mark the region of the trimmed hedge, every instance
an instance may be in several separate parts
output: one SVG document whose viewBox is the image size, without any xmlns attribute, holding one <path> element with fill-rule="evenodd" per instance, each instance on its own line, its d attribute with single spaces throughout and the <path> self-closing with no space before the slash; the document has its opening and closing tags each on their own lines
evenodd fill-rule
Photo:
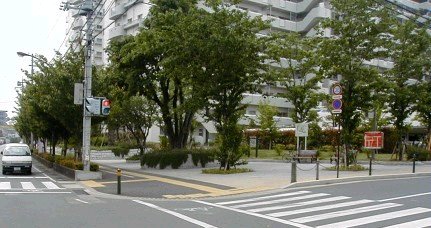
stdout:
<svg viewBox="0 0 431 228">
<path fill-rule="evenodd" d="M 67 167 L 71 169 L 78 170 L 83 170 L 83 163 L 78 161 L 76 161 L 75 162 L 74 157 L 68 156 L 64 157 L 59 155 L 56 155 L 54 158 L 51 154 L 45 153 L 33 153 L 33 154 L 43 158 L 51 162 Z M 99 165 L 95 163 L 90 162 L 90 171 L 99 171 Z"/>
<path fill-rule="evenodd" d="M 151 168 L 155 168 L 155 167 L 159 166 L 160 170 L 170 166 L 174 169 L 179 168 L 182 164 L 187 163 L 188 155 L 191 154 L 193 164 L 196 166 L 201 165 L 201 167 L 205 167 L 207 163 L 214 161 L 216 150 L 212 149 L 177 149 L 173 150 L 164 149 L 156 150 L 144 154 L 141 161 L 141 166 L 147 166 Z"/>
<path fill-rule="evenodd" d="M 420 161 L 424 161 L 431 160 L 431 152 L 427 150 L 424 148 L 422 148 L 414 146 L 407 146 L 406 150 L 407 156 L 408 159 L 411 160 L 413 159 L 413 155 L 416 154 L 416 160 Z"/>
</svg>

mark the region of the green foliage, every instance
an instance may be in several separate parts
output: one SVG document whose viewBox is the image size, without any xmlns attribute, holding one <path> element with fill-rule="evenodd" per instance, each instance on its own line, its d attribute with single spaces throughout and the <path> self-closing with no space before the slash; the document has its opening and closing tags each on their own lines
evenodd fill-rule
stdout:
<svg viewBox="0 0 431 228">
<path fill-rule="evenodd" d="M 427 150 L 424 148 L 422 148 L 414 146 L 407 146 L 406 150 L 407 158 L 407 159 L 412 160 L 414 155 L 416 156 L 416 160 L 421 161 L 427 161 L 431 160 L 431 152 Z"/>
<path fill-rule="evenodd" d="M 368 169 L 363 166 L 358 164 L 354 164 L 356 165 L 348 165 L 350 166 L 341 165 L 339 166 L 339 170 L 342 171 L 363 171 Z M 331 166 L 333 167 L 326 168 L 326 170 L 335 171 L 336 171 L 336 166 Z"/>
<path fill-rule="evenodd" d="M 203 169 L 202 172 L 204 174 L 235 174 L 240 173 L 253 172 L 253 170 L 248 168 L 236 168 L 234 169 L 227 170 L 217 169 Z"/>
<path fill-rule="evenodd" d="M 316 50 L 317 39 L 309 37 L 304 37 L 298 33 L 274 33 L 272 38 L 269 43 L 269 57 L 273 63 L 288 66 L 281 68 L 271 68 L 269 74 L 274 77 L 273 80 L 279 82 L 286 89 L 285 92 L 276 95 L 283 98 L 294 105 L 290 116 L 294 123 L 311 122 L 317 119 L 317 113 L 311 109 L 316 107 L 319 101 L 323 100 L 324 96 L 317 92 L 319 87 L 317 83 L 321 80 L 321 76 L 316 74 L 318 62 L 318 57 Z M 310 74 L 315 74 L 311 79 Z M 282 62 L 287 60 L 287 64 Z"/>
<path fill-rule="evenodd" d="M 276 144 L 274 148 L 275 151 L 278 156 L 281 156 L 281 153 L 282 155 L 284 148 L 285 150 L 285 146 L 282 144 Z"/>
<path fill-rule="evenodd" d="M 108 144 L 108 137 L 106 136 L 95 136 L 91 138 L 91 145 L 98 147 L 107 146 Z"/>
<path fill-rule="evenodd" d="M 248 145 L 250 144 L 243 144 L 245 143 L 241 144 L 239 148 L 240 154 L 250 156 L 251 150 L 250 146 Z"/>
<path fill-rule="evenodd" d="M 95 163 L 90 162 L 90 171 L 99 171 L 99 165 Z M 76 162 L 76 170 L 83 170 L 83 163 L 79 162 Z"/>
<path fill-rule="evenodd" d="M 141 161 L 141 166 L 147 166 L 151 168 L 155 168 L 158 164 L 160 169 L 163 169 L 170 166 L 174 169 L 178 168 L 187 161 L 189 153 L 191 155 L 194 166 L 198 166 L 199 164 L 204 168 L 208 162 L 213 162 L 214 158 L 215 150 L 195 149 L 183 149 L 165 150 L 161 149 L 159 150 L 155 150 L 151 152 L 144 154 Z"/>
<path fill-rule="evenodd" d="M 123 157 L 128 154 L 130 150 L 130 146 L 127 144 L 119 144 L 118 146 L 112 149 L 112 153 L 113 152 L 115 156 L 120 157 L 120 156 Z"/>
<path fill-rule="evenodd" d="M 159 135 L 160 145 L 160 149 L 163 150 L 167 150 L 171 148 L 169 144 L 169 141 L 167 137 L 163 135 L 161 135 L 160 137 Z"/>
</svg>

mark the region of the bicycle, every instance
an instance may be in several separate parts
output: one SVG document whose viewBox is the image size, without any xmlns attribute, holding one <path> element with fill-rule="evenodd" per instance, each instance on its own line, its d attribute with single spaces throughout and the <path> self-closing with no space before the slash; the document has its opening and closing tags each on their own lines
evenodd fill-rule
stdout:
<svg viewBox="0 0 431 228">
<path fill-rule="evenodd" d="M 289 151 L 285 152 L 282 156 L 282 160 L 287 162 L 287 163 L 291 162 L 293 162 L 291 161 L 296 159 L 296 151 Z"/>
</svg>

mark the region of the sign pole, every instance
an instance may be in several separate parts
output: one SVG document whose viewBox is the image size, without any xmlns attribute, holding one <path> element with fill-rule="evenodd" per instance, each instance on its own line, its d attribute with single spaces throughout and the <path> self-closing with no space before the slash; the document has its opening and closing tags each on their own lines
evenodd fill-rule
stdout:
<svg viewBox="0 0 431 228">
<path fill-rule="evenodd" d="M 340 148 L 341 140 L 340 123 L 340 114 L 336 115 L 338 116 L 338 135 L 337 156 L 337 168 L 336 166 L 337 174 L 337 178 L 339 178 L 339 172 L 340 156 Z"/>
</svg>

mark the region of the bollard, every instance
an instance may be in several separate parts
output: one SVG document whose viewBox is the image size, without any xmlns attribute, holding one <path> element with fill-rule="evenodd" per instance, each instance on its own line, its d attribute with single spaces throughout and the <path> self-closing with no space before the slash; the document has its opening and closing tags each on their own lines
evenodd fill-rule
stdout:
<svg viewBox="0 0 431 228">
<path fill-rule="evenodd" d="M 117 170 L 117 194 L 120 195 L 121 193 L 121 174 L 122 176 L 121 171 L 121 170 L 119 167 Z"/>
<path fill-rule="evenodd" d="M 316 161 L 316 180 L 319 180 L 319 168 L 320 162 L 318 158 Z"/>
<path fill-rule="evenodd" d="M 292 168 L 291 173 L 291 183 L 295 183 L 296 181 L 296 174 L 297 176 L 296 169 L 296 161 L 292 161 L 291 166 L 292 164 L 291 168 L 292 166 L 291 170 Z"/>
<path fill-rule="evenodd" d="M 416 154 L 413 154 L 413 173 L 415 173 L 415 166 L 416 158 Z"/>
<path fill-rule="evenodd" d="M 369 176 L 373 175 L 372 174 L 372 158 L 370 155 L 369 168 Z"/>
</svg>

